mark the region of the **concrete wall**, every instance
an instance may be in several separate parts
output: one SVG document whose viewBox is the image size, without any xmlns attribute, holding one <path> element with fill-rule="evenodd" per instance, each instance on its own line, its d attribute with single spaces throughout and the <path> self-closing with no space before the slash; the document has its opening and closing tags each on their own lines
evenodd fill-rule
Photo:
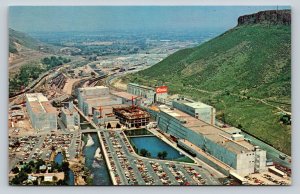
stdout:
<svg viewBox="0 0 300 194">
<path fill-rule="evenodd" d="M 85 100 L 92 96 L 97 97 L 97 96 L 102 97 L 109 96 L 109 88 L 105 87 L 93 87 L 92 89 L 90 88 L 79 88 L 77 92 L 78 94 L 78 106 L 80 110 L 83 110 L 83 104 Z"/>
<path fill-rule="evenodd" d="M 155 100 L 155 91 L 154 91 L 150 89 L 145 89 L 138 86 L 133 85 L 129 84 L 128 84 L 127 88 L 127 92 L 133 94 L 137 96 L 142 96 L 140 97 L 146 98 L 152 102 L 152 104 Z"/>
<path fill-rule="evenodd" d="M 98 101 L 88 102 L 84 101 L 83 103 L 82 110 L 85 115 L 93 114 L 92 113 L 92 107 L 105 106 L 111 105 L 122 104 L 122 99 L 120 98 L 115 97 L 113 98 L 112 99 L 108 101 L 105 98 L 105 101 L 102 101 L 100 97 Z"/>
<path fill-rule="evenodd" d="M 77 112 L 73 112 L 72 115 L 68 114 L 65 114 L 65 112 L 62 112 L 61 117 L 64 124 L 67 128 L 74 128 L 74 127 L 79 125 L 80 123 L 80 118 L 78 113 Z"/>
<path fill-rule="evenodd" d="M 237 157 L 237 163 L 236 172 L 241 175 L 245 175 L 244 176 L 249 174 L 254 173 L 255 157 L 255 153 L 253 152 L 249 153 L 240 153 Z"/>
<path fill-rule="evenodd" d="M 199 114 L 198 115 L 198 119 L 199 119 L 211 124 L 211 125 L 215 125 L 215 114 L 216 110 L 212 107 L 206 107 L 208 108 L 203 108 L 195 109 L 195 115 Z"/>
<path fill-rule="evenodd" d="M 262 172 L 267 170 L 266 162 L 267 160 L 266 155 L 266 151 L 264 150 L 256 149 L 255 154 L 255 171 L 258 172 Z"/>
<path fill-rule="evenodd" d="M 28 101 L 26 103 L 27 110 L 32 124 L 32 127 L 37 130 L 49 131 L 53 130 L 57 130 L 57 117 L 56 113 L 34 113 Z"/>
<path fill-rule="evenodd" d="M 168 93 L 159 93 L 161 94 L 156 94 L 156 101 L 158 102 L 165 103 L 168 96 Z"/>
<path fill-rule="evenodd" d="M 227 176 L 229 176 L 229 172 L 228 170 L 223 168 L 219 165 L 208 159 L 206 156 L 202 155 L 194 150 L 195 149 L 192 149 L 184 145 L 183 143 L 179 142 L 179 146 L 180 145 L 186 149 L 191 151 L 191 152 L 196 154 L 196 157 L 203 161 L 209 165 L 222 173 Z"/>
</svg>

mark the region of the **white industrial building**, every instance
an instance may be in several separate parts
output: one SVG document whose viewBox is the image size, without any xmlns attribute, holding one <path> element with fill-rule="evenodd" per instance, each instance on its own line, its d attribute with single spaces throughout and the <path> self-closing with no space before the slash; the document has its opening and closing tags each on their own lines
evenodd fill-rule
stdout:
<svg viewBox="0 0 300 194">
<path fill-rule="evenodd" d="M 68 107 L 63 107 L 62 110 L 61 115 L 62 121 L 67 128 L 70 129 L 77 129 L 79 127 L 80 123 L 80 117 L 78 112 L 74 109 L 73 104 L 72 102 L 69 102 Z"/>
<path fill-rule="evenodd" d="M 98 86 L 94 87 L 90 87 L 80 88 L 78 90 L 78 106 L 82 111 L 84 102 L 87 99 L 91 99 L 101 97 L 109 96 L 109 88 L 104 86 Z"/>
<path fill-rule="evenodd" d="M 114 97 L 110 96 L 106 97 L 101 97 L 89 99 L 86 99 L 83 104 L 82 110 L 85 115 L 89 115 L 92 116 L 93 112 L 92 114 L 93 107 L 106 106 L 111 105 L 122 104 L 122 102 L 121 98 Z"/>
<path fill-rule="evenodd" d="M 111 96 L 109 93 L 109 88 L 104 86 L 98 86 L 94 87 L 80 88 L 78 90 L 78 105 L 80 109 L 85 115 L 89 115 L 92 116 L 93 112 L 92 114 L 93 107 L 105 106 L 118 104 L 122 104 L 122 99 L 117 97 Z"/>
<path fill-rule="evenodd" d="M 149 101 L 149 104 L 157 102 L 165 103 L 168 96 L 168 88 L 167 86 L 151 87 L 141 85 L 134 83 L 129 83 L 127 86 L 127 92 L 144 98 L 148 101 Z"/>
<path fill-rule="evenodd" d="M 146 99 L 139 96 L 132 94 L 131 94 L 127 92 L 112 92 L 112 96 L 113 95 L 117 97 L 122 99 L 122 104 L 131 105 L 136 105 L 140 106 L 145 100 Z"/>
<path fill-rule="evenodd" d="M 28 93 L 30 94 L 26 94 L 26 106 L 28 114 L 29 114 L 30 120 L 34 129 L 39 130 L 46 131 L 57 130 L 57 116 L 58 112 L 57 112 L 56 108 L 53 107 L 45 96 L 41 93 Z"/>
<path fill-rule="evenodd" d="M 229 175 L 231 170 L 243 176 L 256 172 L 266 171 L 266 151 L 262 150 L 255 146 L 244 140 L 244 138 L 238 131 L 233 129 L 225 130 L 222 129 L 200 120 L 181 111 L 180 110 L 162 105 L 156 118 L 159 129 L 171 135 L 171 137 L 177 139 L 178 145 L 192 153 L 199 158 L 225 174 Z"/>
<path fill-rule="evenodd" d="M 179 98 L 177 99 L 172 101 L 172 106 L 196 118 L 206 122 L 212 125 L 215 125 L 215 118 L 216 112 L 215 108 L 209 105 L 205 104 L 201 102 L 196 102 L 192 100 L 183 98 Z"/>
</svg>

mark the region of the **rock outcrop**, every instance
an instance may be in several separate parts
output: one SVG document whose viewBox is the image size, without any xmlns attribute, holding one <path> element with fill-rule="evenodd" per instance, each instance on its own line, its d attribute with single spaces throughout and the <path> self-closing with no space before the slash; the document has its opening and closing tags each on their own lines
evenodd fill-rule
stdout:
<svg viewBox="0 0 300 194">
<path fill-rule="evenodd" d="M 238 25 L 253 24 L 261 23 L 264 24 L 273 24 L 278 25 L 276 24 L 285 25 L 291 25 L 291 11 L 289 10 L 266 10 L 268 11 L 263 11 L 256 13 L 248 15 L 240 16 L 238 19 Z"/>
</svg>

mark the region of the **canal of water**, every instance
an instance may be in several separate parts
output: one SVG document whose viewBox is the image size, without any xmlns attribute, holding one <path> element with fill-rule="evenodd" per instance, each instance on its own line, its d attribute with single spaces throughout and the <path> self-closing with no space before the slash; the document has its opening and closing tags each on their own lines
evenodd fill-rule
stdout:
<svg viewBox="0 0 300 194">
<path fill-rule="evenodd" d="M 130 137 L 131 143 L 133 143 L 138 150 L 144 149 L 148 150 L 151 154 L 152 159 L 153 158 L 157 158 L 158 153 L 164 151 L 165 151 L 168 153 L 166 158 L 164 159 L 171 160 L 177 159 L 183 157 L 183 155 L 181 155 L 179 151 L 178 151 L 161 140 L 155 136 L 148 136 L 146 137 Z"/>
<path fill-rule="evenodd" d="M 97 148 L 100 148 L 100 143 L 98 137 L 96 133 L 91 133 L 90 136 L 92 137 L 94 144 L 90 146 L 86 146 L 84 146 L 83 151 L 83 153 L 85 157 L 85 166 L 89 169 L 92 174 L 93 180 L 93 185 L 112 185 L 112 184 L 108 170 L 107 166 L 103 157 L 102 156 L 103 159 L 98 161 L 94 158 Z M 87 134 L 84 135 L 83 139 L 86 145 L 87 139 Z"/>
</svg>

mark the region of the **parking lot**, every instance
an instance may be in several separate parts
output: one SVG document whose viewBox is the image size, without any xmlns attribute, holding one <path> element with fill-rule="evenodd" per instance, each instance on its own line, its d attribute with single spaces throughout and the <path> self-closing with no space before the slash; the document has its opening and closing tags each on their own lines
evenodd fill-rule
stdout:
<svg viewBox="0 0 300 194">
<path fill-rule="evenodd" d="M 123 185 L 220 185 L 219 181 L 215 178 L 205 169 L 200 166 L 193 164 L 178 162 L 146 158 L 137 155 L 132 148 L 130 144 L 125 137 L 125 134 L 120 131 L 102 131 L 101 135 L 104 140 L 104 146 L 111 164 L 114 176 L 118 184 Z"/>
</svg>

